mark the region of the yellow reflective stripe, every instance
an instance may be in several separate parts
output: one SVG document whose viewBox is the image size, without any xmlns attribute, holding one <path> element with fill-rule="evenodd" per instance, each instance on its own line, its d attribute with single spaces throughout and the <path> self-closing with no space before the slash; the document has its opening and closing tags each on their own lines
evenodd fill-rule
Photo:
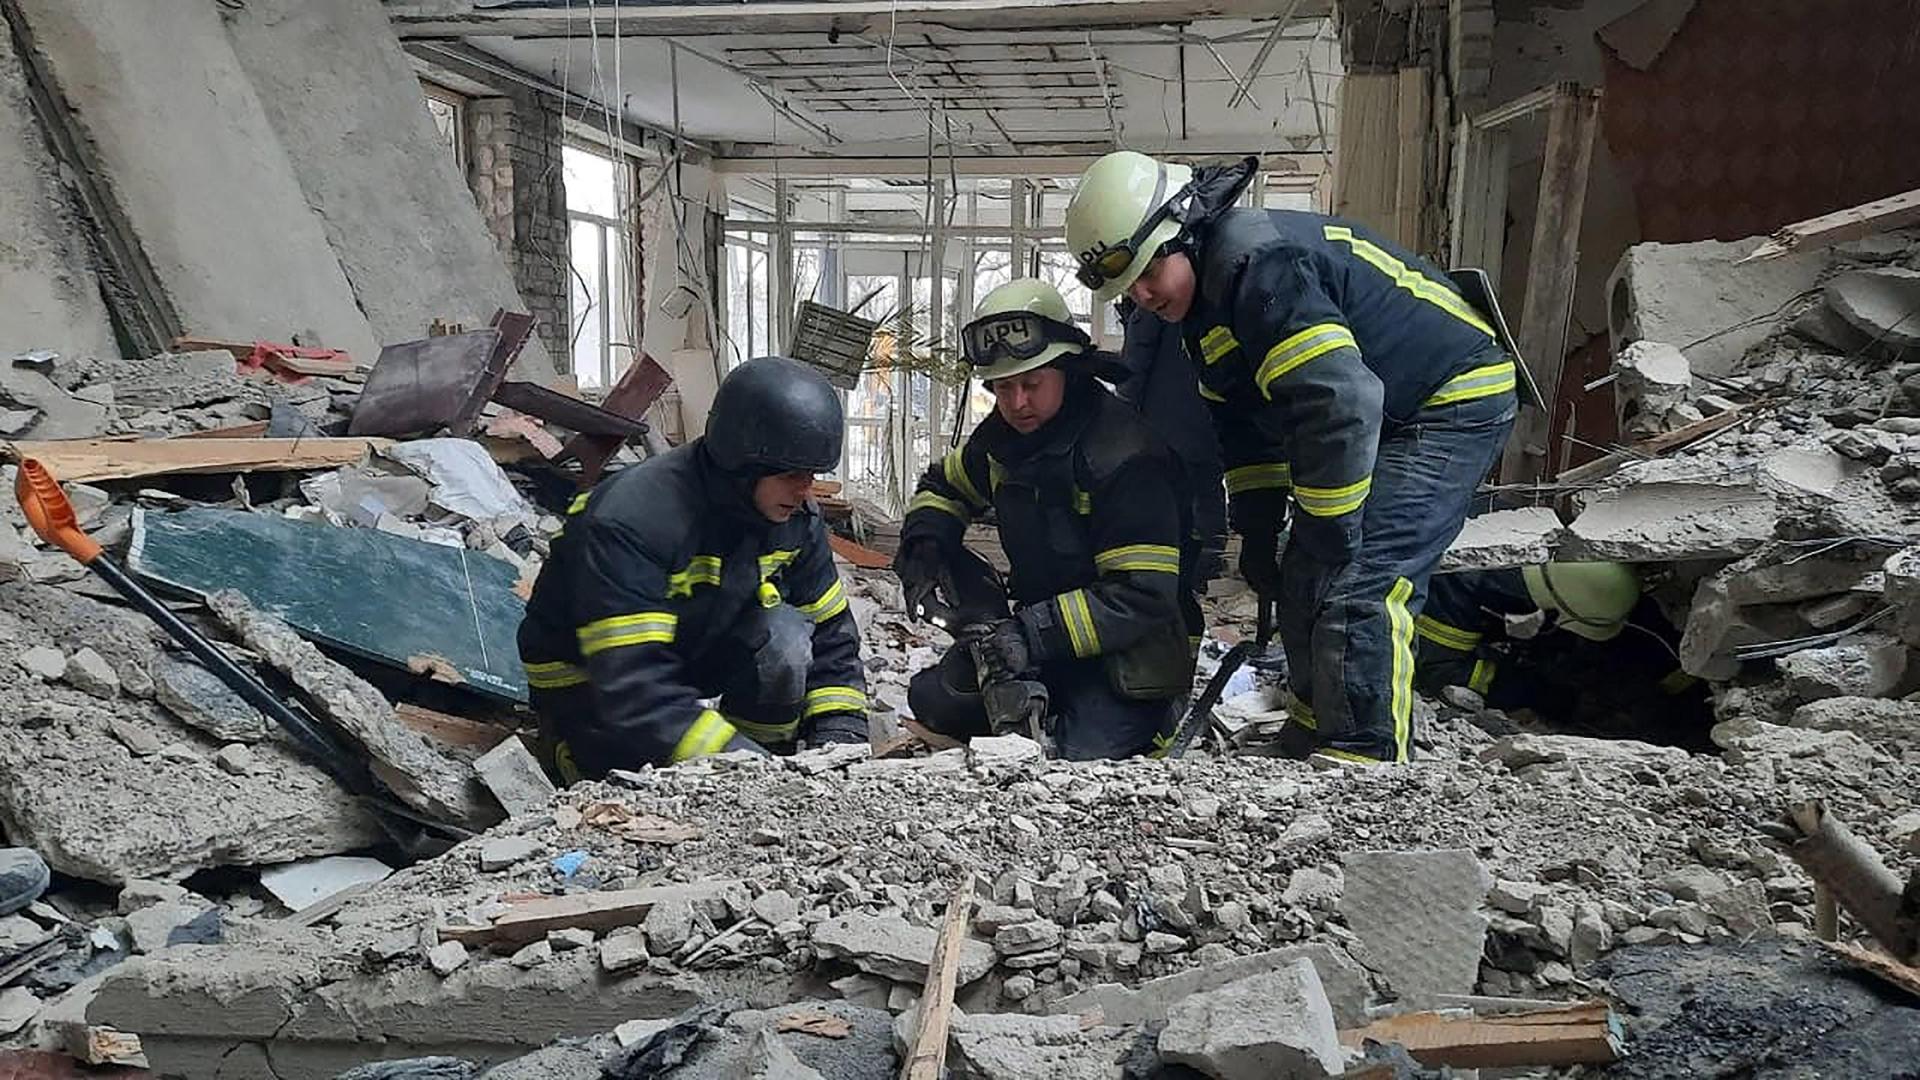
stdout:
<svg viewBox="0 0 1920 1080">
<path fill-rule="evenodd" d="M 858 688 L 845 686 L 823 686 L 807 691 L 803 715 L 808 718 L 822 714 L 841 712 L 865 712 L 869 702 L 863 691 Z"/>
<path fill-rule="evenodd" d="M 849 603 L 841 581 L 837 577 L 818 599 L 810 603 L 798 606 L 798 610 L 817 623 L 822 623 L 836 616 L 847 609 Z"/>
<path fill-rule="evenodd" d="M 964 521 L 970 521 L 971 515 L 962 503 L 939 495 L 931 491 L 920 491 L 913 496 L 908 505 L 908 514 L 924 509 L 931 509 L 954 516 Z"/>
<path fill-rule="evenodd" d="M 763 744 L 789 742 L 795 738 L 799 725 L 798 719 L 779 724 L 762 724 L 736 717 L 731 722 L 738 731 Z"/>
<path fill-rule="evenodd" d="M 1180 554 L 1177 548 L 1165 545 L 1137 544 L 1106 549 L 1096 554 L 1094 558 L 1097 569 L 1101 571 L 1131 571 L 1179 573 Z"/>
<path fill-rule="evenodd" d="M 1414 664 L 1412 651 L 1413 621 L 1406 605 L 1413 592 L 1413 584 L 1407 578 L 1398 578 L 1385 597 L 1385 605 L 1390 627 L 1392 661 L 1391 707 L 1395 761 L 1408 761 Z"/>
<path fill-rule="evenodd" d="M 1349 328 L 1337 323 L 1322 323 L 1310 326 L 1288 337 L 1271 348 L 1255 374 L 1255 383 L 1267 397 L 1271 397 L 1271 383 L 1321 355 L 1342 348 L 1359 348 Z"/>
<path fill-rule="evenodd" d="M 1676 669 L 1665 676 L 1657 683 L 1657 687 L 1664 693 L 1670 695 L 1684 692 L 1699 682 L 1698 678 L 1693 676 L 1682 670 Z"/>
<path fill-rule="evenodd" d="M 1294 500 L 1306 513 L 1318 517 L 1331 517 L 1340 516 L 1357 510 L 1365 503 L 1371 484 L 1371 475 L 1351 484 L 1335 488 L 1320 488 L 1296 484 L 1293 489 Z"/>
<path fill-rule="evenodd" d="M 766 580 L 779 570 L 792 562 L 800 554 L 797 549 L 779 549 L 760 555 L 757 559 L 761 580 Z"/>
<path fill-rule="evenodd" d="M 1152 743 L 1153 749 L 1144 756 L 1151 758 L 1165 758 L 1174 742 L 1174 735 L 1157 733 L 1152 736 Z"/>
<path fill-rule="evenodd" d="M 988 504 L 988 500 L 982 496 L 966 472 L 962 450 L 956 449 L 948 452 L 943 459 L 943 473 L 949 484 L 959 491 L 966 500 L 976 507 L 984 509 Z"/>
<path fill-rule="evenodd" d="M 1240 346 L 1228 326 L 1215 326 L 1200 337 L 1203 362 L 1207 365 L 1212 365 Z"/>
<path fill-rule="evenodd" d="M 1457 627 L 1423 614 L 1415 618 L 1415 627 L 1419 636 L 1458 651 L 1471 651 L 1482 639 L 1482 634 Z"/>
<path fill-rule="evenodd" d="M 568 506 L 567 511 L 568 516 L 576 515 L 583 511 L 587 506 L 591 496 L 591 491 L 580 493 L 573 497 Z"/>
<path fill-rule="evenodd" d="M 719 556 L 709 555 L 695 555 L 686 567 L 669 575 L 669 583 L 667 594 L 669 598 L 690 596 L 694 584 L 720 585 L 721 580 L 722 564 Z"/>
<path fill-rule="evenodd" d="M 1509 360 L 1472 369 L 1446 381 L 1424 402 L 1424 406 L 1435 406 L 1485 397 L 1512 390 L 1516 387 L 1516 370 L 1513 362 Z"/>
<path fill-rule="evenodd" d="M 1278 488 L 1283 489 L 1291 486 L 1291 470 L 1287 462 L 1246 465 L 1227 470 L 1225 474 L 1226 491 L 1231 495 L 1253 490 Z"/>
<path fill-rule="evenodd" d="M 1386 763 L 1380 759 L 1355 752 L 1329 747 L 1321 747 L 1314 750 L 1315 753 L 1337 760 L 1360 764 L 1377 765 Z"/>
<path fill-rule="evenodd" d="M 1222 395 L 1215 392 L 1207 387 L 1204 382 L 1198 383 L 1198 391 L 1201 397 L 1206 400 L 1218 403 L 1224 403 L 1227 399 Z"/>
<path fill-rule="evenodd" d="M 1496 336 L 1490 325 L 1453 289 L 1409 267 L 1373 243 L 1355 236 L 1348 227 L 1328 225 L 1323 227 L 1323 235 L 1327 240 L 1348 243 L 1355 255 L 1389 277 L 1396 286 L 1482 332 L 1490 338 Z"/>
<path fill-rule="evenodd" d="M 1075 510 L 1078 514 L 1087 515 L 1091 513 L 1091 503 L 1090 494 L 1076 487 L 1073 491 L 1074 505 Z"/>
<path fill-rule="evenodd" d="M 1317 730 L 1317 718 L 1311 706 L 1304 700 L 1289 692 L 1287 706 L 1290 719 L 1301 727 L 1312 730 Z"/>
<path fill-rule="evenodd" d="M 523 664 L 529 687 L 541 689 L 559 689 L 586 683 L 589 677 L 584 670 L 574 664 L 562 661 Z"/>
<path fill-rule="evenodd" d="M 1057 601 L 1070 644 L 1076 656 L 1082 658 L 1098 655 L 1100 651 L 1099 639 L 1084 590 L 1077 589 L 1057 596 Z"/>
<path fill-rule="evenodd" d="M 708 709 L 702 711 L 679 740 L 669 757 L 671 762 L 679 762 L 720 752 L 737 732 L 736 727 L 716 711 Z"/>
<path fill-rule="evenodd" d="M 1496 664 L 1492 661 L 1483 658 L 1476 660 L 1470 673 L 1467 687 L 1477 693 L 1484 695 L 1490 687 L 1496 673 Z"/>
<path fill-rule="evenodd" d="M 590 656 L 610 648 L 647 643 L 669 643 L 674 640 L 677 616 L 668 612 L 641 612 L 610 617 L 590 622 L 577 628 L 576 635 L 583 656 Z"/>
</svg>

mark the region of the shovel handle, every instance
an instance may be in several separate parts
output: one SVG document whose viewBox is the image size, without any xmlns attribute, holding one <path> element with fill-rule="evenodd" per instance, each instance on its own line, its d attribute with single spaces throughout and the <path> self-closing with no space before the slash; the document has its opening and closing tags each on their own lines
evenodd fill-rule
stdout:
<svg viewBox="0 0 1920 1080">
<path fill-rule="evenodd" d="M 79 527 L 73 507 L 55 477 L 40 461 L 29 458 L 20 461 L 16 483 L 16 497 L 34 531 L 46 542 L 56 546 L 84 565 L 90 565 L 102 552 L 102 548 Z"/>
</svg>

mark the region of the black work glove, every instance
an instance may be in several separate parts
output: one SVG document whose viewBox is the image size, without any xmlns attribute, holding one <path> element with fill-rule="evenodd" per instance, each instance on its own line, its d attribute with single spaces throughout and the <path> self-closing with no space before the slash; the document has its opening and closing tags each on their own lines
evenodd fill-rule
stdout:
<svg viewBox="0 0 1920 1080">
<path fill-rule="evenodd" d="M 805 739 L 808 746 L 817 747 L 832 744 L 865 744 L 869 742 L 867 718 L 863 715 L 847 712 L 821 715 L 810 720 Z"/>
<path fill-rule="evenodd" d="M 903 588 L 903 596 L 907 615 L 914 620 L 925 620 L 927 601 L 939 599 L 937 593 L 944 584 L 947 572 L 947 560 L 938 542 L 930 538 L 922 537 L 904 543 L 897 552 L 893 568 Z"/>
<path fill-rule="evenodd" d="M 1261 597 L 1274 597 L 1279 595 L 1280 581 L 1278 550 L 1278 534 L 1269 532 L 1243 534 L 1239 566 L 1240 574 Z"/>
<path fill-rule="evenodd" d="M 1024 676 L 1033 671 L 1035 650 L 1029 641 L 1022 621 L 1018 619 L 1008 619 L 995 623 L 980 640 L 980 653 L 990 679 L 1010 679 Z"/>
</svg>

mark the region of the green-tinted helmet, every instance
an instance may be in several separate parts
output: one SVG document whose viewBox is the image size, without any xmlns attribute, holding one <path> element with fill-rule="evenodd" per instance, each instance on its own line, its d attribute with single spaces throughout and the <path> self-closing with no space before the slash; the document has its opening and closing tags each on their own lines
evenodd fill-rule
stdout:
<svg viewBox="0 0 1920 1080">
<path fill-rule="evenodd" d="M 1108 303 L 1126 291 L 1145 270 L 1159 248 L 1179 235 L 1192 171 L 1187 165 L 1163 164 L 1136 151 L 1117 151 L 1101 157 L 1082 175 L 1066 214 L 1066 237 L 1069 250 L 1079 262 L 1079 279 L 1092 290 L 1097 303 Z"/>
<path fill-rule="evenodd" d="M 1557 613 L 1555 625 L 1593 641 L 1607 641 L 1619 634 L 1641 595 L 1640 581 L 1630 566 L 1609 562 L 1561 562 L 1523 568 L 1523 576 L 1529 595 L 1541 609 Z"/>
<path fill-rule="evenodd" d="M 1090 348 L 1090 338 L 1075 325 L 1065 299 L 1051 284 L 1035 278 L 1020 278 L 994 289 L 979 303 L 974 319 L 963 328 L 962 339 L 966 357 L 983 382 L 1028 372 Z"/>
</svg>

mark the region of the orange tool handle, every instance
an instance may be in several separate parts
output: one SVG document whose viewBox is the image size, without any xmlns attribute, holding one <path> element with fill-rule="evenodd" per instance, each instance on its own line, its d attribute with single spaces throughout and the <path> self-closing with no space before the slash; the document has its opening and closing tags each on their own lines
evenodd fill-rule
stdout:
<svg viewBox="0 0 1920 1080">
<path fill-rule="evenodd" d="M 58 547 L 84 565 L 92 563 L 102 552 L 102 547 L 79 528 L 72 505 L 52 473 L 39 461 L 28 458 L 20 463 L 16 483 L 16 497 L 34 531 L 45 541 Z"/>
</svg>

